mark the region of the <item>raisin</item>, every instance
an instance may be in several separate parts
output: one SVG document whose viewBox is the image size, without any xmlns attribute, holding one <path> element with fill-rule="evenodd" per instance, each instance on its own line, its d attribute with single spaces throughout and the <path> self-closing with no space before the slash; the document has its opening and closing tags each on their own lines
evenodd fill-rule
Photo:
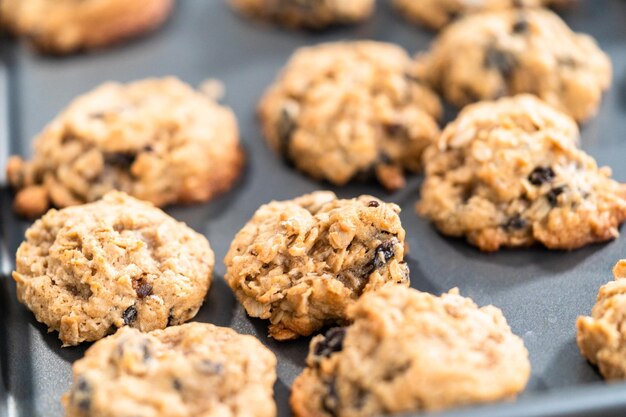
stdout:
<svg viewBox="0 0 626 417">
<path fill-rule="evenodd" d="M 492 46 L 487 48 L 484 60 L 484 67 L 490 69 L 494 69 L 501 73 L 503 77 L 508 78 L 511 76 L 517 64 L 516 60 L 513 54 L 501 50 L 494 46 Z"/>
<path fill-rule="evenodd" d="M 522 34 L 527 32 L 529 28 L 529 24 L 528 21 L 525 16 L 521 15 L 520 15 L 513 25 L 512 29 L 513 33 L 518 34 Z"/>
<path fill-rule="evenodd" d="M 281 153 L 285 158 L 289 159 L 289 149 L 292 136 L 297 127 L 297 124 L 294 116 L 286 105 L 282 110 L 276 127 L 279 143 Z"/>
<path fill-rule="evenodd" d="M 552 181 L 556 176 L 552 168 L 548 167 L 543 167 L 539 166 L 534 169 L 528 176 L 528 181 L 532 184 L 538 186 Z"/>
<path fill-rule="evenodd" d="M 146 283 L 142 283 L 136 288 L 136 293 L 139 298 L 144 298 L 152 294 L 153 288 L 151 284 Z"/>
<path fill-rule="evenodd" d="M 173 308 L 171 308 L 168 314 L 168 320 L 167 325 L 170 326 L 174 324 L 175 320 L 173 313 Z"/>
<path fill-rule="evenodd" d="M 376 269 L 381 267 L 387 263 L 395 254 L 394 249 L 394 243 L 390 240 L 382 243 L 376 248 L 374 258 L 372 262 L 373 268 Z"/>
<path fill-rule="evenodd" d="M 115 152 L 111 153 L 107 153 L 105 156 L 105 164 L 113 166 L 121 169 L 128 170 L 133 165 L 135 161 L 137 156 L 135 153 L 127 152 Z"/>
<path fill-rule="evenodd" d="M 516 215 L 509 219 L 503 226 L 505 229 L 510 230 L 519 230 L 525 228 L 527 225 L 527 221 L 522 218 L 521 218 L 519 214 L 516 214 Z"/>
<path fill-rule="evenodd" d="M 556 187 L 551 189 L 546 195 L 546 197 L 548 201 L 553 207 L 557 205 L 558 201 L 558 196 L 562 194 L 564 191 L 564 187 L 562 186 L 560 187 Z"/>
<path fill-rule="evenodd" d="M 384 125 L 384 130 L 387 135 L 393 137 L 402 137 L 407 135 L 407 128 L 403 124 L 397 123 L 390 123 Z"/>
<path fill-rule="evenodd" d="M 338 393 L 337 391 L 335 379 L 334 378 L 327 383 L 327 392 L 323 400 L 323 410 L 332 416 L 337 416 L 340 404 Z"/>
<path fill-rule="evenodd" d="M 178 391 L 182 390 L 182 383 L 178 378 L 174 378 L 172 382 L 172 385 L 174 389 Z"/>
<path fill-rule="evenodd" d="M 76 405 L 80 409 L 85 412 L 89 411 L 91 404 L 91 388 L 89 382 L 82 376 L 78 376 L 75 386 L 72 391 L 72 400 Z"/>
<path fill-rule="evenodd" d="M 125 325 L 130 325 L 136 321 L 137 317 L 137 311 L 135 307 L 134 306 L 130 306 L 125 310 L 123 314 L 123 318 Z"/>
<path fill-rule="evenodd" d="M 224 370 L 224 366 L 220 363 L 205 359 L 198 363 L 197 367 L 200 373 L 207 374 L 218 375 L 222 374 Z"/>
<path fill-rule="evenodd" d="M 343 348 L 343 343 L 346 333 L 346 327 L 336 327 L 328 330 L 324 336 L 324 338 L 317 343 L 313 348 L 313 352 L 315 356 L 325 357 L 329 357 L 333 353 L 341 351 Z"/>
<path fill-rule="evenodd" d="M 373 200 L 368 203 L 368 207 L 379 207 L 379 205 L 380 205 L 378 201 Z"/>
</svg>

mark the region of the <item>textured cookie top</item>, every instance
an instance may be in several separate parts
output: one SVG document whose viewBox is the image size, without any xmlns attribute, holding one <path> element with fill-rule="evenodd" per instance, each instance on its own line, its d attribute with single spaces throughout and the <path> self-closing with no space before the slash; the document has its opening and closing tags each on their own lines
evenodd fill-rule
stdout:
<svg viewBox="0 0 626 417">
<path fill-rule="evenodd" d="M 291 399 L 292 408 L 296 417 L 331 416 L 375 416 L 406 411 L 437 410 L 466 404 L 499 400 L 513 397 L 525 387 L 530 373 L 528 354 L 521 339 L 513 334 L 500 310 L 492 306 L 478 308 L 472 299 L 461 297 L 455 289 L 440 297 L 396 286 L 365 295 L 350 308 L 348 314 L 353 323 L 345 328 L 336 328 L 312 339 L 306 368 L 294 383 Z"/>
<path fill-rule="evenodd" d="M 621 380 L 626 379 L 626 279 L 626 260 L 620 260 L 613 269 L 614 280 L 600 287 L 595 305 L 590 316 L 580 316 L 577 321 L 577 342 L 581 352 L 590 362 L 598 366 L 601 374 L 608 380 Z"/>
<path fill-rule="evenodd" d="M 0 22 L 19 35 L 24 35 L 39 48 L 48 52 L 59 53 L 68 53 L 87 48 L 101 47 L 117 41 L 143 33 L 160 25 L 167 17 L 173 5 L 172 0 L 57 0 L 3 0 L 0 4 Z"/>
<path fill-rule="evenodd" d="M 37 320 L 48 325 L 51 330 L 57 330 L 65 346 L 99 339 L 125 325 L 147 331 L 185 322 L 195 315 L 202 303 L 211 283 L 214 256 L 207 239 L 148 203 L 141 202 L 122 193 L 111 192 L 98 202 L 49 212 L 26 231 L 26 238 L 17 251 L 14 278 L 17 283 L 17 293 L 19 300 L 35 313 Z"/>
<path fill-rule="evenodd" d="M 480 1 L 472 0 L 393 0 L 393 5 L 407 18 L 421 24 L 433 29 L 439 29 L 465 15 L 481 12 L 530 7 L 565 5 L 572 2 L 572 0 L 482 0 Z"/>
<path fill-rule="evenodd" d="M 422 186 L 418 212 L 433 221 L 444 234 L 465 237 L 483 250 L 496 250 L 501 246 L 524 246 L 538 242 L 550 248 L 571 249 L 591 243 L 613 238 L 618 235 L 618 225 L 626 219 L 626 187 L 610 178 L 611 170 L 606 167 L 599 168 L 593 158 L 577 147 L 578 131 L 573 121 L 555 111 L 532 96 L 524 95 L 491 102 L 478 103 L 465 108 L 455 121 L 447 126 L 434 144 L 426 150 L 424 157 L 426 178 Z"/>
<path fill-rule="evenodd" d="M 322 29 L 330 26 L 354 23 L 364 20 L 370 16 L 374 10 L 375 0 L 253 0 L 229 0 L 230 5 L 236 9 L 251 16 L 269 20 L 282 25 L 295 28 Z"/>
<path fill-rule="evenodd" d="M 382 202 L 374 197 L 364 196 L 350 200 L 337 199 L 332 192 L 315 192 L 290 201 L 274 202 L 261 206 L 253 217 L 235 237 L 225 259 L 227 269 L 225 278 L 250 316 L 270 319 L 270 335 L 277 339 L 288 339 L 303 335 L 308 335 L 326 325 L 345 321 L 345 309 L 362 294 L 390 284 L 408 285 L 409 277 L 408 265 L 403 261 L 405 232 L 401 225 L 398 206 Z"/>
<path fill-rule="evenodd" d="M 273 394 L 273 387 L 276 377 L 276 357 L 253 336 L 241 335 L 230 329 L 202 323 L 190 323 L 148 333 L 142 333 L 134 329 L 125 328 L 93 345 L 82 358 L 73 365 L 74 381 L 70 391 L 62 397 L 67 417 L 105 416 L 110 417 L 159 417 L 163 416 L 190 417 L 273 417 L 277 414 Z"/>
<path fill-rule="evenodd" d="M 611 83 L 611 64 L 608 56 L 599 49 L 595 41 L 589 36 L 572 32 L 556 14 L 547 10 L 533 9 L 522 11 L 506 11 L 476 14 L 462 19 L 446 28 L 439 36 L 428 54 L 420 58 L 419 69 L 420 76 L 431 83 L 451 102 L 460 106 L 476 101 L 523 93 L 533 93 L 581 122 L 596 113 L 603 92 Z"/>
<path fill-rule="evenodd" d="M 33 216 L 43 213 L 50 202 L 56 206 L 62 207 L 96 200 L 113 188 L 160 206 L 170 203 L 204 201 L 229 188 L 239 174 L 242 160 L 235 117 L 230 109 L 223 107 L 175 78 L 144 80 L 127 84 L 107 83 L 76 99 L 56 118 L 52 121 L 36 139 L 33 160 L 26 162 L 15 156 L 8 164 L 8 176 L 11 184 L 21 191 L 16 197 L 16 208 L 19 212 Z"/>
<path fill-rule="evenodd" d="M 298 168 L 314 178 L 327 180 L 340 186 L 354 179 L 376 176 L 381 183 L 391 190 L 404 186 L 404 170 L 417 171 L 420 167 L 420 154 L 439 131 L 434 119 L 441 111 L 439 101 L 432 91 L 415 80 L 411 60 L 404 50 L 392 44 L 363 41 L 322 44 L 297 50 L 274 84 L 268 90 L 259 104 L 259 112 L 265 136 L 270 146 Z"/>
</svg>

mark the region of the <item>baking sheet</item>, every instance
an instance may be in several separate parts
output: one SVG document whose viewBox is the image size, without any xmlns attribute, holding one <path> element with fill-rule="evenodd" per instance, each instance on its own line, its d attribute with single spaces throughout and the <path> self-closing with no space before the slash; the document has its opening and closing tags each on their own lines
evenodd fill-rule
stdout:
<svg viewBox="0 0 626 417">
<path fill-rule="evenodd" d="M 339 188 L 314 181 L 288 168 L 266 146 L 253 113 L 257 100 L 296 47 L 343 39 L 374 39 L 398 43 L 412 53 L 427 48 L 434 35 L 398 19 L 386 0 L 380 0 L 376 17 L 362 25 L 317 33 L 287 31 L 235 16 L 222 1 L 212 0 L 182 0 L 165 28 L 150 36 L 101 52 L 61 58 L 38 56 L 20 41 L 0 38 L 0 180 L 4 180 L 4 170 L 7 154 L 30 154 L 31 138 L 75 97 L 108 80 L 129 81 L 151 76 L 175 75 L 196 87 L 206 78 L 219 78 L 226 86 L 225 104 L 235 109 L 248 158 L 246 171 L 235 189 L 210 203 L 188 207 L 169 207 L 166 212 L 207 236 L 216 254 L 215 282 L 196 320 L 232 327 L 240 332 L 255 335 L 275 352 L 279 358 L 276 394 L 280 417 L 290 415 L 288 405 L 289 387 L 303 366 L 309 339 L 278 343 L 266 337 L 267 327 L 264 321 L 248 318 L 222 279 L 225 270 L 222 260 L 234 235 L 249 219 L 258 206 L 273 199 L 288 199 L 317 189 L 329 189 L 346 198 L 368 193 L 399 204 L 411 251 L 408 257 L 413 287 L 438 294 L 456 286 L 480 305 L 491 303 L 501 308 L 514 332 L 524 339 L 533 368 L 527 389 L 516 402 L 450 411 L 448 416 L 626 416 L 626 384 L 605 385 L 597 372 L 581 357 L 575 343 L 575 322 L 577 315 L 590 313 L 599 286 L 610 279 L 612 265 L 626 254 L 626 235 L 616 241 L 571 252 L 554 252 L 539 248 L 504 250 L 494 254 L 484 254 L 460 240 L 445 238 L 413 211 L 422 177 L 412 176 L 406 188 L 391 195 L 375 184 L 360 184 Z M 47 334 L 45 326 L 35 322 L 33 315 L 16 301 L 14 284 L 10 278 L 15 252 L 29 223 L 15 217 L 11 210 L 12 196 L 5 186 L 0 192 L 0 417 L 59 417 L 64 415 L 59 399 L 71 383 L 71 363 L 82 356 L 88 345 L 62 349 L 55 333 Z M 574 29 L 592 34 L 612 57 L 614 68 L 613 87 L 605 97 L 599 115 L 583 127 L 582 146 L 602 164 L 612 165 L 615 179 L 626 180 L 626 2 L 619 0 L 582 0 L 578 6 L 561 14 Z"/>
</svg>

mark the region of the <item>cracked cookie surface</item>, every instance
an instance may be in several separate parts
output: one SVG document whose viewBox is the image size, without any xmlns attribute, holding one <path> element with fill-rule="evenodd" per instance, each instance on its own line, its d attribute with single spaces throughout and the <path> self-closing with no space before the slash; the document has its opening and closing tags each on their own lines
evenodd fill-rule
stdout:
<svg viewBox="0 0 626 417">
<path fill-rule="evenodd" d="M 38 48 L 44 51 L 59 54 L 70 53 L 85 49 L 103 47 L 121 40 L 137 36 L 154 29 L 162 24 L 169 15 L 173 5 L 173 0 L 88 0 L 1 0 L 0 5 L 0 26 L 5 26 L 15 34 L 24 36 Z"/>
<path fill-rule="evenodd" d="M 331 26 L 357 23 L 370 17 L 374 10 L 375 0 L 246 0 L 228 0 L 231 7 L 247 15 L 271 21 L 284 26 L 294 28 L 323 29 Z"/>
<path fill-rule="evenodd" d="M 417 208 L 419 213 L 432 221 L 443 234 L 458 237 L 466 237 L 469 242 L 486 251 L 494 251 L 502 246 L 513 247 L 540 243 L 551 249 L 573 249 L 592 243 L 612 239 L 619 235 L 618 227 L 626 218 L 626 186 L 612 179 L 610 167 L 598 167 L 594 159 L 578 148 L 578 129 L 573 120 L 530 95 L 521 96 L 474 104 L 465 108 L 425 153 L 425 178 Z"/>
<path fill-rule="evenodd" d="M 590 316 L 580 316 L 577 321 L 577 343 L 583 356 L 593 364 L 598 366 L 600 372 L 606 380 L 626 380 L 626 329 L 624 325 L 626 321 L 626 260 L 620 260 L 613 269 L 614 280 L 600 287 L 595 305 Z"/>
<path fill-rule="evenodd" d="M 148 203 L 142 202 L 119 192 L 110 192 L 100 201 L 84 205 L 50 211 L 26 231 L 26 239 L 19 247 L 16 257 L 16 270 L 12 275 L 17 284 L 17 296 L 35 315 L 36 319 L 57 332 L 64 345 L 75 345 L 85 341 L 97 340 L 125 325 L 146 331 L 182 323 L 194 317 L 203 302 L 211 283 L 214 260 L 214 256 L 207 239 Z"/>
<path fill-rule="evenodd" d="M 345 309 L 363 294 L 388 285 L 409 285 L 409 270 L 404 258 L 404 242 L 405 232 L 400 223 L 399 207 L 368 196 L 347 200 L 338 199 L 332 192 L 316 192 L 292 200 L 279 202 L 275 201 L 260 207 L 251 219 L 235 237 L 225 258 L 226 270 L 225 279 L 250 316 L 270 320 L 269 335 L 276 339 L 284 340 L 310 334 L 329 324 L 345 323 Z"/>
<path fill-rule="evenodd" d="M 349 327 L 331 329 L 325 334 L 312 338 L 306 368 L 293 384 L 291 399 L 292 409 L 296 417 L 323 417 L 328 416 L 357 417 L 376 416 L 409 411 L 430 411 L 470 404 L 514 398 L 526 385 L 530 372 L 528 353 L 521 339 L 512 333 L 501 311 L 491 305 L 479 308 L 471 299 L 460 296 L 456 289 L 438 297 L 412 289 L 397 287 L 388 287 L 378 291 L 366 294 L 348 310 L 348 316 L 353 322 Z"/>
<path fill-rule="evenodd" d="M 375 178 L 390 190 L 399 189 L 405 184 L 404 171 L 416 172 L 421 168 L 420 157 L 423 150 L 439 132 L 436 120 L 442 111 L 436 95 L 413 77 L 413 63 L 404 50 L 397 46 L 379 42 L 359 41 L 322 44 L 297 50 L 272 86 L 266 92 L 259 105 L 259 112 L 264 134 L 269 145 L 297 168 L 315 179 L 326 180 L 339 186 L 353 180 Z"/>
<path fill-rule="evenodd" d="M 99 341 L 87 350 L 84 357 L 73 364 L 73 384 L 62 400 L 66 410 L 66 417 L 199 417 L 275 417 L 276 407 L 273 397 L 273 386 L 276 379 L 276 357 L 253 336 L 237 334 L 234 330 L 203 323 L 189 323 L 183 325 L 145 333 L 129 328 L 120 329 L 116 334 Z"/>
<path fill-rule="evenodd" d="M 222 106 L 175 78 L 143 80 L 127 84 L 107 83 L 76 99 L 35 138 L 34 157 L 28 161 L 16 156 L 9 160 L 7 171 L 9 182 L 17 191 L 14 207 L 21 214 L 32 218 L 42 214 L 49 206 L 64 207 L 96 200 L 111 190 L 118 190 L 160 206 L 175 203 L 190 203 L 206 201 L 231 188 L 241 172 L 243 160 L 235 117 L 231 110 Z"/>
<path fill-rule="evenodd" d="M 464 16 L 481 12 L 533 7 L 550 6 L 564 6 L 574 1 L 570 0 L 488 0 L 484 1 L 466 0 L 393 0 L 394 7 L 407 19 L 428 27 L 432 29 L 439 29 Z"/>
<path fill-rule="evenodd" d="M 612 69 L 610 59 L 589 35 L 575 33 L 555 14 L 549 10 L 533 9 L 521 11 L 506 11 L 476 14 L 462 19 L 446 28 L 435 41 L 428 53 L 418 58 L 417 72 L 421 78 L 429 83 L 449 101 L 459 107 L 476 101 L 492 99 L 523 93 L 534 94 L 553 106 L 569 114 L 579 122 L 588 119 L 596 113 L 601 101 L 603 93 L 611 85 Z"/>
</svg>

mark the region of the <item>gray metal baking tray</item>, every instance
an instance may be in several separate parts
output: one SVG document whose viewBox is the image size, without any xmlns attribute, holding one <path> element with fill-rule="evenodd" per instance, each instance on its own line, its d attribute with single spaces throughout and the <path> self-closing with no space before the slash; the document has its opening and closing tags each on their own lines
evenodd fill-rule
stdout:
<svg viewBox="0 0 626 417">
<path fill-rule="evenodd" d="M 166 27 L 150 36 L 99 52 L 62 58 L 37 55 L 19 40 L 0 38 L 0 181 L 3 177 L 7 154 L 30 154 L 31 138 L 74 97 L 107 80 L 127 81 L 152 76 L 175 75 L 195 86 L 211 76 L 224 81 L 226 89 L 225 103 L 235 109 L 248 156 L 247 170 L 234 190 L 211 203 L 187 207 L 171 207 L 166 211 L 208 237 L 218 257 L 214 284 L 196 320 L 215 323 L 257 336 L 275 352 L 279 359 L 276 395 L 281 417 L 290 415 L 288 405 L 289 387 L 303 365 L 309 340 L 278 343 L 266 337 L 266 322 L 248 318 L 222 279 L 224 273 L 223 258 L 232 238 L 259 205 L 273 199 L 285 199 L 318 189 L 329 188 L 345 198 L 366 192 L 400 204 L 410 249 L 411 285 L 421 290 L 440 293 L 456 286 L 481 305 L 492 303 L 503 310 L 514 332 L 524 338 L 534 370 L 527 389 L 515 402 L 454 410 L 444 415 L 452 417 L 535 416 L 626 416 L 626 384 L 604 384 L 596 370 L 579 355 L 575 340 L 575 322 L 577 315 L 590 313 L 599 286 L 611 278 L 611 266 L 626 254 L 626 234 L 615 241 L 570 252 L 557 252 L 536 248 L 483 254 L 464 242 L 443 237 L 414 213 L 421 177 L 412 177 L 405 189 L 390 195 L 376 184 L 363 184 L 337 188 L 315 182 L 287 167 L 265 145 L 255 119 L 255 102 L 296 47 L 327 41 L 366 38 L 399 43 L 412 53 L 427 48 L 434 34 L 411 25 L 395 16 L 387 1 L 380 0 L 375 18 L 361 25 L 318 33 L 286 31 L 240 18 L 229 11 L 223 1 L 209 0 L 181 0 Z M 55 333 L 49 334 L 17 300 L 10 274 L 14 265 L 14 256 L 28 223 L 14 216 L 11 210 L 12 194 L 3 186 L 0 195 L 0 417 L 59 417 L 64 415 L 59 400 L 71 382 L 71 362 L 81 357 L 87 345 L 62 349 Z M 626 2 L 618 0 L 581 0 L 578 5 L 561 14 L 574 29 L 592 34 L 613 59 L 614 81 L 597 116 L 583 127 L 582 146 L 602 164 L 612 165 L 616 179 L 626 180 Z"/>
</svg>

